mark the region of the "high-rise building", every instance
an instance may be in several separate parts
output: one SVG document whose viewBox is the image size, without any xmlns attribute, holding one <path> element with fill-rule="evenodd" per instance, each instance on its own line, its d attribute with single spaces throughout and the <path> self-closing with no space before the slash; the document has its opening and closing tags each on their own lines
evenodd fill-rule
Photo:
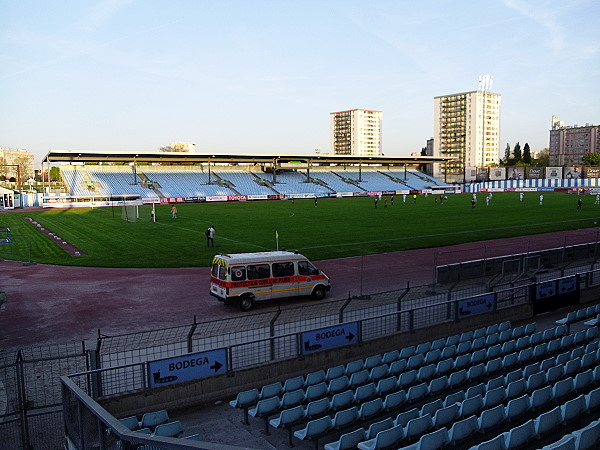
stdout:
<svg viewBox="0 0 600 450">
<path fill-rule="evenodd" d="M 475 91 L 434 97 L 434 148 L 433 155 L 437 157 L 452 157 L 456 160 L 443 164 L 434 164 L 434 177 L 451 182 L 464 182 L 465 167 L 486 167 L 499 162 L 500 143 L 499 145 L 501 95 L 489 92 L 485 88 Z"/>
<path fill-rule="evenodd" d="M 366 156 L 375 156 L 382 155 L 381 140 L 381 131 L 382 111 L 357 109 L 330 113 L 330 129 L 331 153 L 339 155 Z"/>
<path fill-rule="evenodd" d="M 566 166 L 583 164 L 582 157 L 589 153 L 600 152 L 600 126 L 588 124 L 584 126 L 572 125 L 574 126 L 567 126 L 554 115 L 552 118 L 552 128 L 550 131 L 550 136 L 549 155 L 550 165 L 557 166 Z"/>
</svg>

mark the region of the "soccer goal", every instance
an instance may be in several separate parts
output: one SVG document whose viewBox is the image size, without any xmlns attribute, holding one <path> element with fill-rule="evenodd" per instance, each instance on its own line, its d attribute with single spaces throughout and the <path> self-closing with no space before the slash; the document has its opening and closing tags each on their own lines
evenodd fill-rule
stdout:
<svg viewBox="0 0 600 450">
<path fill-rule="evenodd" d="M 139 205 L 135 204 L 127 204 L 122 206 L 122 219 L 128 222 L 138 222 L 139 220 Z"/>
</svg>

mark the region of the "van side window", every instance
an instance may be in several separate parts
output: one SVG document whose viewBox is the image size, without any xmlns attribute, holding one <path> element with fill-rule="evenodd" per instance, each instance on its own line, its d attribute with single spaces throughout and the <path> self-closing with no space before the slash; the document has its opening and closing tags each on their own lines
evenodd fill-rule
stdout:
<svg viewBox="0 0 600 450">
<path fill-rule="evenodd" d="M 282 262 L 280 263 L 273 263 L 272 266 L 273 273 L 273 277 L 279 277 L 294 276 L 294 267 L 293 262 Z"/>
<path fill-rule="evenodd" d="M 224 266 L 219 266 L 219 274 L 218 278 L 221 280 L 226 280 L 227 272 L 227 268 Z"/>
<path fill-rule="evenodd" d="M 246 267 L 244 266 L 236 266 L 231 268 L 231 277 L 232 281 L 238 281 L 245 280 L 246 278 Z"/>
<path fill-rule="evenodd" d="M 299 275 L 303 275 L 314 276 L 319 274 L 319 270 L 307 261 L 301 261 L 298 263 L 298 267 Z"/>
<path fill-rule="evenodd" d="M 270 268 L 269 264 L 258 264 L 254 265 L 247 265 L 247 278 L 250 280 L 257 279 L 270 278 Z"/>
</svg>

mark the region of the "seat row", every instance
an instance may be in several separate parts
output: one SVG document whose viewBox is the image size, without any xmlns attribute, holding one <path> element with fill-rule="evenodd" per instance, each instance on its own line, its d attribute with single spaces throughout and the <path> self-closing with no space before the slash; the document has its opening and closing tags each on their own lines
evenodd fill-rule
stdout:
<svg viewBox="0 0 600 450">
<path fill-rule="evenodd" d="M 183 427 L 180 421 L 170 421 L 168 413 L 165 409 L 156 411 L 145 413 L 140 421 L 134 416 L 130 416 L 125 418 L 119 419 L 120 423 L 132 431 L 156 436 L 169 437 L 180 437 L 183 433 Z M 184 437 L 184 439 L 201 440 L 199 433 L 193 435 Z"/>
<path fill-rule="evenodd" d="M 554 322 L 558 325 L 564 325 L 569 326 L 573 323 L 586 320 L 595 317 L 600 314 L 600 302 L 598 304 L 591 306 L 579 309 L 579 310 L 569 312 L 566 316 Z"/>
<path fill-rule="evenodd" d="M 263 419 L 265 423 L 265 432 L 268 433 L 268 418 L 276 413 L 308 402 L 305 409 L 304 418 L 311 418 L 317 415 L 340 410 L 354 403 L 359 404 L 384 395 L 394 393 L 386 398 L 381 408 L 388 411 L 406 402 L 411 403 L 421 401 L 428 396 L 437 396 L 447 389 L 454 389 L 465 383 L 475 382 L 481 378 L 530 362 L 534 357 L 535 352 L 530 348 L 488 361 L 486 364 L 478 363 L 477 354 L 459 356 L 447 370 L 460 368 L 456 363 L 464 356 L 466 360 L 462 367 L 474 364 L 468 370 L 464 368 L 450 374 L 431 379 L 440 373 L 441 361 L 437 367 L 433 364 L 421 367 L 418 372 L 414 369 L 400 374 L 397 378 L 394 374 L 381 379 L 374 375 L 380 367 L 386 369 L 380 374 L 384 376 L 390 372 L 387 365 L 378 366 L 369 371 L 365 369 L 355 373 L 349 378 L 345 375 L 333 379 L 328 383 L 323 382 L 308 387 L 305 391 L 301 389 L 283 394 L 282 398 L 275 396 L 259 400 L 253 408 L 244 408 L 244 423 L 248 424 L 248 415 Z M 560 361 L 583 355 L 584 348 L 580 347 L 559 357 Z M 572 347 L 575 341 L 564 336 L 556 349 Z M 582 367 L 578 359 L 569 363 L 569 374 Z M 586 367 L 597 362 L 595 353 L 586 358 Z M 229 404 L 236 406 L 246 400 L 241 397 L 245 394 L 240 392 L 237 399 Z M 555 380 L 564 374 L 557 370 L 552 374 L 551 381 Z M 546 355 L 546 347 L 543 351 L 537 352 L 538 356 Z M 259 391 L 253 390 L 253 396 L 257 395 Z M 549 362 L 545 362 L 544 367 L 549 366 Z"/>
<path fill-rule="evenodd" d="M 597 449 L 600 445 L 600 419 L 592 422 L 583 428 L 576 430 L 571 433 L 564 436 L 558 441 L 552 444 L 543 447 L 542 450 L 586 450 Z"/>
<path fill-rule="evenodd" d="M 483 383 L 449 395 L 444 400 L 438 399 L 423 405 L 420 411 L 415 408 L 399 414 L 393 424 L 386 419 L 377 431 L 390 428 L 394 425 L 402 424 L 406 425 L 407 421 L 427 415 L 432 418 L 432 427 L 450 426 L 454 420 L 467 418 L 486 410 L 481 413 L 478 429 L 492 427 L 504 420 L 513 421 L 529 410 L 535 411 L 547 406 L 550 402 L 562 399 L 572 392 L 580 392 L 594 383 L 600 382 L 600 366 L 596 366 L 594 370 L 589 369 L 576 375 L 575 380 L 570 377 L 551 386 L 537 387 L 541 384 L 538 379 L 535 383 L 536 390 L 532 390 L 533 380 L 547 373 L 536 371 L 541 363 L 536 363 L 488 381 L 485 385 Z M 600 404 L 600 387 L 586 397 L 585 410 L 597 409 Z M 352 440 L 361 433 L 356 430 L 325 448 L 335 449 L 346 448 L 344 442 Z M 567 417 L 578 413 L 570 403 L 566 408 Z M 530 373 L 528 381 L 521 377 L 523 373 Z M 459 429 L 453 435 L 462 436 L 459 425 Z M 550 358 L 545 361 L 556 363 L 555 358 Z M 415 435 L 413 430 L 404 437 Z M 595 351 L 588 353 L 596 357 Z M 374 437 L 371 433 L 367 440 Z M 502 404 L 509 399 L 505 407 Z M 564 368 L 553 365 L 549 367 Z M 421 424 L 428 421 L 422 419 Z"/>
<path fill-rule="evenodd" d="M 395 420 L 389 419 L 377 423 L 376 433 L 373 438 L 373 424 L 367 433 L 363 427 L 343 435 L 336 441 L 324 445 L 325 450 L 341 450 L 357 447 L 362 450 L 372 450 L 396 445 L 419 438 L 419 441 L 403 448 L 412 450 L 423 449 L 433 450 L 442 448 L 447 445 L 454 445 L 472 436 L 477 432 L 487 433 L 505 421 L 512 422 L 516 421 L 530 410 L 530 396 L 524 395 L 508 402 L 507 406 L 499 405 L 485 410 L 478 415 L 460 416 L 461 407 L 455 404 L 438 410 L 432 418 L 431 412 L 420 416 L 416 409 L 399 414 Z M 580 414 L 595 411 L 600 407 L 600 387 L 584 395 L 582 394 L 519 426 L 514 427 L 491 440 L 471 448 L 481 450 L 489 448 L 511 449 L 521 447 L 533 438 L 548 435 L 558 426 L 572 423 Z M 450 424 L 451 420 L 444 423 L 444 417 L 463 418 Z M 427 433 L 431 429 L 437 429 L 435 432 Z M 327 424 L 326 418 L 322 423 Z"/>
</svg>

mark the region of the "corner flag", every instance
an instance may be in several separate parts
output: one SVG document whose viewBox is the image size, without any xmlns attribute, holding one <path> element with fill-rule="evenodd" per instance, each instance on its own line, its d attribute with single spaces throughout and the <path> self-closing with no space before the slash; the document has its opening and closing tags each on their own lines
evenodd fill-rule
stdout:
<svg viewBox="0 0 600 450">
<path fill-rule="evenodd" d="M 276 241 L 276 245 L 278 251 L 279 249 L 279 245 L 278 243 L 279 235 L 277 230 L 275 233 Z"/>
</svg>

